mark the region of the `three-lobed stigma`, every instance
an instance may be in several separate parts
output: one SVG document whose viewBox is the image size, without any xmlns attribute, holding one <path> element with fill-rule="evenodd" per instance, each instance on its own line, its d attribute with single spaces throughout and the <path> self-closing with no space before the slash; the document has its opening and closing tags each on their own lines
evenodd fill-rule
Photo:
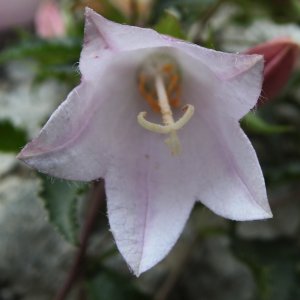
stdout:
<svg viewBox="0 0 300 300">
<path fill-rule="evenodd" d="M 154 54 L 147 58 L 146 60 L 139 70 L 138 75 L 138 87 L 141 94 L 154 112 L 161 113 L 163 124 L 158 124 L 145 120 L 147 112 L 140 112 L 137 117 L 137 121 L 143 128 L 156 133 L 165 134 L 169 134 L 169 136 L 165 141 L 173 156 L 181 154 L 181 147 L 177 132 L 181 128 L 190 120 L 194 112 L 194 107 L 188 104 L 183 107 L 184 114 L 179 120 L 174 121 L 172 108 L 175 109 L 180 106 L 181 86 L 181 76 L 179 66 L 174 58 L 165 54 Z"/>
</svg>

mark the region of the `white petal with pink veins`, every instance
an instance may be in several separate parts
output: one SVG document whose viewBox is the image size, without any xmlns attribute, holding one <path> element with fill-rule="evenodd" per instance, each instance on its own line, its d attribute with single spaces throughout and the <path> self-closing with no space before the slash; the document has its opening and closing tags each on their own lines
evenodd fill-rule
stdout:
<svg viewBox="0 0 300 300">
<path fill-rule="evenodd" d="M 87 181 L 103 177 L 106 171 L 110 156 L 110 148 L 115 146 L 114 135 L 122 125 L 122 114 L 125 108 L 137 115 L 138 111 L 135 107 L 139 105 L 136 83 L 135 73 L 138 62 L 138 54 L 134 53 L 128 55 L 121 55 L 117 58 L 99 62 L 100 68 L 96 73 L 98 81 L 85 80 L 69 94 L 68 98 L 59 106 L 42 130 L 39 136 L 30 143 L 26 145 L 18 157 L 31 166 L 42 172 L 55 176 L 68 179 Z M 133 57 L 135 62 L 131 64 Z M 128 77 L 128 73 L 133 75 Z M 136 119 L 135 114 L 132 118 Z"/>
<path fill-rule="evenodd" d="M 171 157 L 164 145 L 156 138 L 151 136 L 147 137 L 141 135 L 137 141 L 124 149 L 123 156 L 118 157 L 111 166 L 106 176 L 106 187 L 108 206 L 108 214 L 111 228 L 118 247 L 120 251 L 135 274 L 138 275 L 147 270 L 164 258 L 173 246 L 181 233 L 195 201 L 197 182 L 185 180 L 190 176 L 188 161 L 183 157 Z"/>
<path fill-rule="evenodd" d="M 219 215 L 236 220 L 251 220 L 271 217 L 261 170 L 253 148 L 239 126 L 238 119 L 253 107 L 261 91 L 262 77 L 262 57 L 228 54 L 209 50 L 160 35 L 153 30 L 121 25 L 109 21 L 88 9 L 86 15 L 85 45 L 81 56 L 80 69 L 83 75 L 82 83 L 55 112 L 42 130 L 39 136 L 25 147 L 19 157 L 31 166 L 43 172 L 59 177 L 78 180 L 91 180 L 101 177 L 105 177 L 109 220 L 118 248 L 135 274 L 139 275 L 163 259 L 179 237 L 195 201 L 199 200 Z M 171 67 L 176 65 L 176 77 L 182 77 L 181 87 L 177 81 L 178 89 L 182 88 L 181 106 L 188 105 L 194 112 L 177 127 L 174 135 L 174 125 L 188 110 L 174 109 L 174 116 L 170 110 L 165 84 L 171 87 L 167 79 L 157 72 L 157 65 L 152 64 L 142 70 L 146 75 L 153 74 L 155 80 L 145 85 L 141 80 L 141 68 L 154 53 L 161 58 L 153 61 L 159 65 L 163 57 L 170 56 Z M 169 149 L 163 141 L 170 132 L 162 130 L 163 125 L 172 130 L 173 139 Z M 155 114 L 150 106 L 158 95 L 160 108 L 161 113 Z M 143 97 L 155 87 L 155 93 L 150 96 L 149 107 Z M 142 118 L 147 112 L 147 120 L 138 117 L 142 111 Z M 168 63 L 165 69 L 158 69 L 168 74 Z"/>
<path fill-rule="evenodd" d="M 108 55 L 115 55 L 116 52 L 133 50 L 156 47 L 169 46 L 169 42 L 161 35 L 154 31 L 155 30 L 119 24 L 108 20 L 96 13 L 87 7 L 86 12 L 85 35 L 83 49 L 81 53 L 80 64 L 80 69 L 84 77 L 93 78 L 94 71 L 97 66 L 97 58 L 103 58 Z"/>
</svg>

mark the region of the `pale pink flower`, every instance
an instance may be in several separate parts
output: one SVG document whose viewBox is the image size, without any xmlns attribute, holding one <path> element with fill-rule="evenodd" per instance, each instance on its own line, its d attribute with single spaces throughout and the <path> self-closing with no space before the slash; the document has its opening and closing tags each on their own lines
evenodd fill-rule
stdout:
<svg viewBox="0 0 300 300">
<path fill-rule="evenodd" d="M 165 257 L 178 238 L 196 201 L 200 201 L 218 215 L 235 220 L 251 220 L 268 218 L 272 216 L 268 203 L 263 175 L 251 143 L 240 128 L 239 121 L 256 103 L 261 91 L 263 66 L 262 56 L 228 54 L 212 50 L 161 35 L 152 30 L 117 24 L 107 20 L 88 8 L 86 14 L 85 40 L 80 60 L 82 81 L 52 115 L 38 137 L 28 144 L 18 156 L 21 160 L 40 171 L 57 177 L 75 180 L 88 181 L 104 177 L 107 196 L 109 221 L 117 246 L 134 273 L 138 275 L 152 267 Z"/>
<path fill-rule="evenodd" d="M 52 38 L 63 37 L 66 33 L 66 28 L 62 13 L 59 8 L 58 4 L 52 0 L 46 0 L 41 3 L 36 13 L 35 18 L 35 25 L 37 34 L 41 37 L 47 39 Z"/>
</svg>

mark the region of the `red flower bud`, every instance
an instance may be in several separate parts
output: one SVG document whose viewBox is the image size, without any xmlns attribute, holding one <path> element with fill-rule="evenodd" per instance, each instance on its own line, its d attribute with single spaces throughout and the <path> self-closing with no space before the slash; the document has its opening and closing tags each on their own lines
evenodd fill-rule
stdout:
<svg viewBox="0 0 300 300">
<path fill-rule="evenodd" d="M 300 48 L 299 45 L 289 38 L 278 38 L 256 46 L 247 50 L 246 53 L 249 54 L 259 54 L 264 56 L 265 62 L 264 75 L 264 79 L 261 97 L 264 99 L 266 98 L 270 99 L 278 95 L 287 82 L 296 64 L 298 57 Z"/>
</svg>

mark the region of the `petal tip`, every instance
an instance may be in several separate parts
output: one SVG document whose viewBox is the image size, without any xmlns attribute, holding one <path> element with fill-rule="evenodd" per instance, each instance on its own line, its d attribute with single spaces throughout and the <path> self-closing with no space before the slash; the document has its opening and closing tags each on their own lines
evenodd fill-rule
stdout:
<svg viewBox="0 0 300 300">
<path fill-rule="evenodd" d="M 257 220 L 260 220 L 273 218 L 273 215 L 271 211 L 270 210 L 268 211 L 264 210 L 264 214 L 263 212 L 260 216 L 258 216 Z"/>
<path fill-rule="evenodd" d="M 152 267 L 147 268 L 146 266 L 146 268 L 142 266 L 142 262 L 140 262 L 135 268 L 131 268 L 131 269 L 133 273 L 137 278 L 139 277 L 145 272 L 151 268 Z"/>
<path fill-rule="evenodd" d="M 248 216 L 241 217 L 240 221 L 253 221 L 260 220 L 269 219 L 273 217 L 273 215 L 270 208 L 269 207 L 267 208 L 260 207 L 260 209 L 255 211 L 253 214 L 249 214 Z"/>
<path fill-rule="evenodd" d="M 23 152 L 23 150 L 16 156 L 16 160 L 17 159 L 21 161 L 26 163 L 27 159 L 30 158 L 30 155 L 27 155 L 27 154 Z"/>
<path fill-rule="evenodd" d="M 16 157 L 16 159 L 21 160 L 25 159 L 24 158 L 23 153 L 22 155 L 22 151 L 18 153 Z"/>
<path fill-rule="evenodd" d="M 45 153 L 45 150 L 40 148 L 34 141 L 33 141 L 25 145 L 25 146 L 16 157 L 18 159 L 22 161 L 26 161 L 26 160 L 35 156 L 37 156 L 41 154 Z"/>
<path fill-rule="evenodd" d="M 251 55 L 251 60 L 249 62 L 249 68 L 250 68 L 256 65 L 257 64 L 261 64 L 263 67 L 264 61 L 264 56 L 260 54 L 251 54 L 250 57 Z"/>
<path fill-rule="evenodd" d="M 96 11 L 89 7 L 85 7 L 85 12 L 84 14 L 86 19 L 98 18 L 96 19 L 100 20 L 98 19 L 105 20 L 107 21 L 107 19 L 102 16 L 103 15 L 97 13 Z"/>
<path fill-rule="evenodd" d="M 27 146 L 27 144 L 17 155 L 16 157 L 17 159 L 22 161 L 24 160 L 29 156 L 31 155 L 28 155 L 26 150 Z"/>
<path fill-rule="evenodd" d="M 254 216 L 253 220 L 260 220 L 273 218 L 273 215 L 267 199 L 266 199 L 265 203 L 262 204 L 258 207 L 260 207 L 260 211 L 258 212 L 256 218 L 254 214 Z"/>
<path fill-rule="evenodd" d="M 143 255 L 138 262 L 134 266 L 130 266 L 130 268 L 133 273 L 136 277 L 140 277 L 142 274 L 158 264 L 166 257 L 167 253 L 169 253 L 170 249 L 168 252 L 158 256 L 155 255 L 151 257 L 148 257 Z"/>
<path fill-rule="evenodd" d="M 140 276 L 143 272 L 139 270 L 141 269 L 137 268 L 135 269 L 131 269 L 131 270 L 133 273 L 135 277 L 139 278 Z"/>
<path fill-rule="evenodd" d="M 273 214 L 270 208 L 269 209 L 268 211 L 265 211 L 265 214 L 264 219 L 268 219 L 273 218 Z"/>
<path fill-rule="evenodd" d="M 89 15 L 95 13 L 95 11 L 89 7 L 85 7 L 85 17 L 91 16 Z"/>
</svg>

